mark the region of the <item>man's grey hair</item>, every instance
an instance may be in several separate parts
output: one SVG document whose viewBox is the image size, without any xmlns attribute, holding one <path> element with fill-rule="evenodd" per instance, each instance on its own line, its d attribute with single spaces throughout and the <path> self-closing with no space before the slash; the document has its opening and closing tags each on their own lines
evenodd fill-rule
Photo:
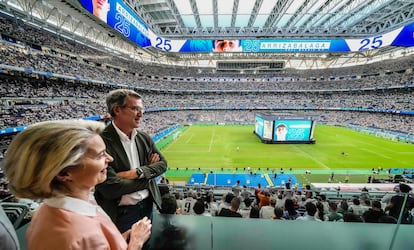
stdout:
<svg viewBox="0 0 414 250">
<path fill-rule="evenodd" d="M 117 90 L 110 91 L 107 96 L 106 98 L 106 102 L 108 111 L 113 118 L 115 116 L 114 109 L 117 106 L 122 107 L 126 105 L 127 96 L 128 97 L 133 97 L 138 99 L 142 99 L 141 95 L 134 91 L 129 89 L 115 89 Z"/>
</svg>

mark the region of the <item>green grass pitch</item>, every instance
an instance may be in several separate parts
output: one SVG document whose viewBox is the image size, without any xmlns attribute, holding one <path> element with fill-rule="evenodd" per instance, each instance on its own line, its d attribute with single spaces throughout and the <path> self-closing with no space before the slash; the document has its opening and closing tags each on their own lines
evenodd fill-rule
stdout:
<svg viewBox="0 0 414 250">
<path fill-rule="evenodd" d="M 170 170 L 181 169 L 198 170 L 200 167 L 202 172 L 216 171 L 232 169 L 240 170 L 248 167 L 265 172 L 267 168 L 279 171 L 281 167 L 285 170 L 292 168 L 292 172 L 301 173 L 305 170 L 310 170 L 314 173 L 329 174 L 333 171 L 337 173 L 368 173 L 373 168 L 414 168 L 414 145 L 401 142 L 397 142 L 344 128 L 324 125 L 316 125 L 314 133 L 315 144 L 263 144 L 257 136 L 253 133 L 254 125 L 229 125 L 223 126 L 217 125 L 193 125 L 180 134 L 176 139 L 161 150 L 168 161 L 168 165 Z M 345 151 L 345 155 L 340 154 Z M 325 181 L 328 179 L 323 177 Z"/>
</svg>

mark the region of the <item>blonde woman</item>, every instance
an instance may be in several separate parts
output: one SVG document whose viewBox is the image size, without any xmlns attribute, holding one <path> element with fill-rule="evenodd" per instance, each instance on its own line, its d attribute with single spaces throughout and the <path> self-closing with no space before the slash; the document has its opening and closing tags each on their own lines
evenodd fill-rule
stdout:
<svg viewBox="0 0 414 250">
<path fill-rule="evenodd" d="M 34 214 L 26 235 L 28 249 L 141 249 L 143 245 L 150 235 L 151 223 L 146 217 L 134 224 L 132 228 L 122 235 L 103 210 L 89 201 L 89 195 L 95 185 L 105 181 L 108 163 L 114 159 L 106 152 L 105 144 L 99 134 L 104 128 L 104 124 L 91 121 L 48 121 L 33 125 L 18 134 L 9 147 L 4 163 L 4 167 L 11 191 L 19 198 L 44 199 L 44 201 Z M 127 244 L 126 238 L 130 238 Z"/>
</svg>

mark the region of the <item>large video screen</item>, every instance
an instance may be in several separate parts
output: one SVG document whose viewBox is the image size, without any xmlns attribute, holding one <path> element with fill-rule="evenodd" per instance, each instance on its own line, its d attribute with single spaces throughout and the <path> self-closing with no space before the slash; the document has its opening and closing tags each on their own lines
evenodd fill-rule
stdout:
<svg viewBox="0 0 414 250">
<path fill-rule="evenodd" d="M 273 121 L 268 120 L 264 120 L 264 124 L 263 135 L 263 139 L 270 140 L 272 140 L 273 128 Z"/>
<path fill-rule="evenodd" d="M 264 119 L 259 116 L 256 116 L 255 119 L 255 133 L 262 138 L 263 138 L 264 128 Z"/>
<path fill-rule="evenodd" d="M 153 32 L 136 14 L 130 7 L 120 0 L 79 0 L 85 9 L 117 31 L 141 47 L 146 47 L 151 46 L 159 50 L 170 52 L 204 52 L 208 53 L 213 52 L 343 52 L 362 51 L 376 49 L 387 46 L 405 46 L 409 47 L 414 45 L 414 23 L 409 24 L 384 34 L 373 34 L 369 37 L 354 39 L 268 39 L 241 40 L 231 38 L 227 39 L 186 39 L 184 40 L 164 38 Z"/>
<path fill-rule="evenodd" d="M 274 134 L 273 141 L 309 141 L 313 132 L 312 120 L 274 120 Z"/>
<path fill-rule="evenodd" d="M 312 117 L 306 116 L 294 116 L 290 114 L 277 114 L 265 112 L 255 114 L 255 128 L 254 133 L 261 139 L 263 143 L 280 144 L 291 143 L 298 144 L 302 143 L 313 144 L 316 142 L 313 136 L 314 128 L 315 124 Z"/>
<path fill-rule="evenodd" d="M 94 0 L 80 0 L 80 2 L 84 7 L 84 8 L 104 22 L 138 45 L 144 47 L 151 46 L 152 44 L 150 36 L 150 33 L 152 33 L 147 26 L 123 1 L 117 0 L 104 0 L 100 1 Z"/>
</svg>

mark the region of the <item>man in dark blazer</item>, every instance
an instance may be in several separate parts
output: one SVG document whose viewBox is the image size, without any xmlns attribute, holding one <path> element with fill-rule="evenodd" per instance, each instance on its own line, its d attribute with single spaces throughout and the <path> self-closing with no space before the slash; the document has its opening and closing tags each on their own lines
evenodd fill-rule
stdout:
<svg viewBox="0 0 414 250">
<path fill-rule="evenodd" d="M 101 135 L 106 145 L 106 151 L 115 159 L 108 165 L 107 172 L 107 177 L 106 181 L 96 186 L 95 191 L 95 198 L 97 202 L 111 218 L 117 226 L 121 233 L 126 231 L 131 228 L 132 224 L 144 217 L 152 218 L 153 202 L 157 207 L 161 207 L 161 198 L 159 189 L 156 183 L 155 178 L 165 172 L 167 168 L 167 161 L 156 147 L 154 142 L 148 134 L 137 129 L 143 114 L 143 103 L 140 95 L 134 91 L 127 89 L 117 89 L 109 93 L 106 100 L 109 112 L 114 120 L 107 126 Z"/>
</svg>

